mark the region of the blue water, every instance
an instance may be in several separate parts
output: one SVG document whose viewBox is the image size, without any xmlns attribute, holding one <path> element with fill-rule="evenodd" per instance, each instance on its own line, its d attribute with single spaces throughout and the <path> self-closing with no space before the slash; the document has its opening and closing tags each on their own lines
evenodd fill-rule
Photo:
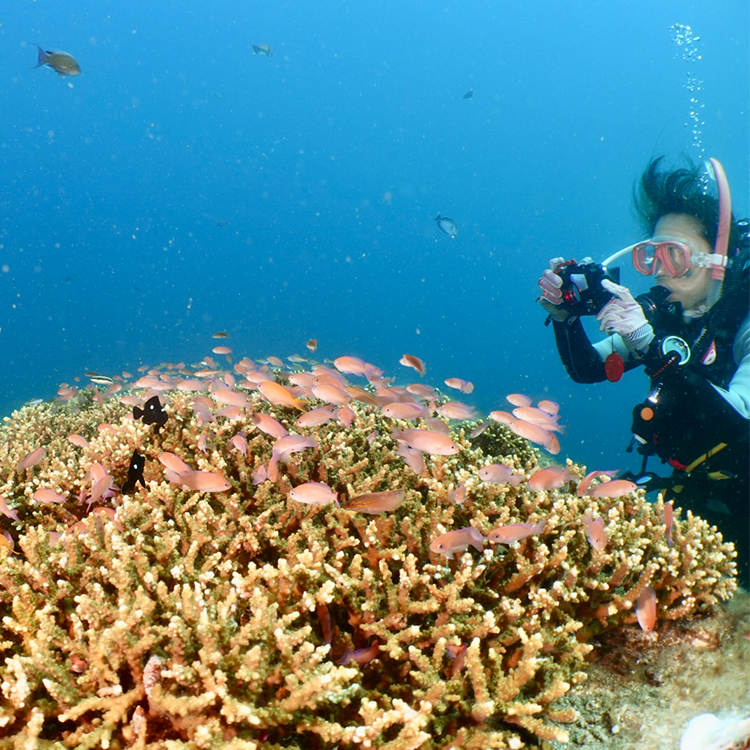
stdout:
<svg viewBox="0 0 750 750">
<path fill-rule="evenodd" d="M 569 428 L 562 440 L 563 455 L 604 470 L 624 465 L 632 405 L 645 396 L 646 376 L 636 371 L 617 384 L 575 385 L 565 376 L 536 297 L 538 277 L 552 255 L 601 258 L 641 237 L 630 209 L 630 188 L 652 155 L 718 157 L 729 175 L 737 215 L 748 215 L 748 38 L 750 8 L 746 0 L 708 2 L 548 0 L 359 3 L 345 0 L 204 3 L 16 0 L 0 15 L 0 160 L 0 415 L 32 398 L 53 396 L 58 385 L 90 369 L 109 374 L 165 361 L 196 361 L 211 351 L 213 331 L 226 329 L 235 352 L 253 357 L 304 353 L 307 339 L 317 337 L 321 358 L 355 354 L 411 381 L 397 360 L 405 351 L 427 360 L 429 383 L 460 376 L 477 385 L 469 401 L 486 411 L 506 407 L 504 395 L 514 390 L 558 400 Z M 32 42 L 73 53 L 84 73 L 63 79 L 47 68 L 31 69 L 37 58 Z M 669 31 L 674 23 L 690 25 L 699 38 L 699 62 L 688 62 Z M 688 77 L 698 77 L 702 152 L 691 131 Z M 457 221 L 460 235 L 453 241 L 432 221 L 439 211 Z M 640 293 L 649 285 L 627 270 L 622 279 Z M 274 57 L 253 56 L 251 44 L 270 44 Z"/>
</svg>

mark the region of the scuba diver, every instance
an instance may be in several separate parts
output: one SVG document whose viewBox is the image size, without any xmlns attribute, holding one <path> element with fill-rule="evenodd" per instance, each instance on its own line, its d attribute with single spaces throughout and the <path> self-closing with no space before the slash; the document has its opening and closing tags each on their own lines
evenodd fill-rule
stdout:
<svg viewBox="0 0 750 750">
<path fill-rule="evenodd" d="M 721 529 L 724 538 L 735 543 L 741 581 L 748 587 L 750 548 L 750 304 L 750 234 L 748 220 L 737 221 L 732 215 L 730 193 L 724 170 L 718 160 L 662 172 L 662 157 L 651 161 L 633 192 L 635 211 L 648 238 L 634 244 L 598 264 L 588 257 L 579 262 L 554 258 L 540 280 L 542 307 L 549 313 L 562 363 L 572 379 L 578 383 L 617 382 L 624 372 L 642 366 L 651 381 L 648 396 L 633 412 L 631 449 L 644 456 L 640 474 L 630 477 L 648 491 L 665 490 L 665 500 L 690 509 Z M 629 253 L 636 271 L 655 280 L 657 285 L 635 299 L 627 287 L 619 285 L 619 269 L 608 269 L 609 262 Z M 593 314 L 607 337 L 592 345 L 579 317 Z M 670 478 L 646 471 L 647 459 L 654 455 L 673 469 Z M 718 198 L 709 194 L 715 181 Z"/>
</svg>

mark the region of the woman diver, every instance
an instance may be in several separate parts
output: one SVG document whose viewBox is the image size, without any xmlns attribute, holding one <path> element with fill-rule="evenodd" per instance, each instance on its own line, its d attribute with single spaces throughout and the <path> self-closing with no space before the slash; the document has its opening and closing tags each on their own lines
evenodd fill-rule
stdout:
<svg viewBox="0 0 750 750">
<path fill-rule="evenodd" d="M 725 538 L 737 544 L 739 575 L 747 586 L 750 554 L 750 322 L 749 311 L 750 237 L 747 220 L 737 221 L 732 215 L 729 187 L 721 164 L 714 158 L 703 164 L 661 172 L 661 157 L 650 162 L 634 191 L 635 210 L 648 238 L 626 248 L 599 265 L 587 258 L 580 263 L 554 258 L 540 280 L 540 302 L 553 323 L 558 351 L 566 370 L 575 382 L 618 381 L 623 372 L 642 366 L 650 379 L 649 396 L 633 410 L 633 442 L 644 459 L 638 483 L 650 490 L 662 489 L 670 499 L 720 526 Z M 625 253 L 631 255 L 636 272 L 654 278 L 657 286 L 637 298 L 611 278 L 606 265 Z M 594 313 L 606 338 L 594 344 L 589 341 L 579 316 Z M 646 459 L 653 454 L 672 467 L 672 476 L 666 480 L 646 472 Z M 708 186 L 715 179 L 719 199 L 709 195 Z"/>
</svg>

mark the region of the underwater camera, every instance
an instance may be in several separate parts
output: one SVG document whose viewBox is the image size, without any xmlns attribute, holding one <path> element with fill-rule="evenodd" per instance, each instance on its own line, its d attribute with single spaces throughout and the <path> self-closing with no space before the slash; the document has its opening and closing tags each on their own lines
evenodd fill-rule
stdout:
<svg viewBox="0 0 750 750">
<path fill-rule="evenodd" d="M 619 268 L 608 269 L 590 259 L 583 259 L 580 263 L 574 260 L 566 261 L 558 265 L 553 271 L 561 277 L 563 282 L 560 290 L 562 294 L 562 306 L 573 316 L 596 315 L 606 303 L 612 299 L 613 295 L 601 286 L 601 282 L 606 279 L 619 284 Z"/>
</svg>

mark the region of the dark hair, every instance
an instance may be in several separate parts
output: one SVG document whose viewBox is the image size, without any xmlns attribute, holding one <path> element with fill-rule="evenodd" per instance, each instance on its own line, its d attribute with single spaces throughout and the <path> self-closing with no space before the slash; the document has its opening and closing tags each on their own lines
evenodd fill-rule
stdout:
<svg viewBox="0 0 750 750">
<path fill-rule="evenodd" d="M 648 235 L 652 235 L 659 218 L 669 214 L 684 214 L 692 216 L 700 222 L 703 236 L 712 247 L 715 245 L 719 220 L 719 201 L 711 194 L 716 191 L 706 185 L 707 176 L 704 166 L 688 160 L 688 167 L 665 171 L 658 170 L 664 157 L 657 157 L 650 162 L 633 191 L 633 198 L 636 215 L 643 229 Z M 729 258 L 738 247 L 740 233 L 734 215 L 732 215 L 729 243 Z"/>
</svg>

